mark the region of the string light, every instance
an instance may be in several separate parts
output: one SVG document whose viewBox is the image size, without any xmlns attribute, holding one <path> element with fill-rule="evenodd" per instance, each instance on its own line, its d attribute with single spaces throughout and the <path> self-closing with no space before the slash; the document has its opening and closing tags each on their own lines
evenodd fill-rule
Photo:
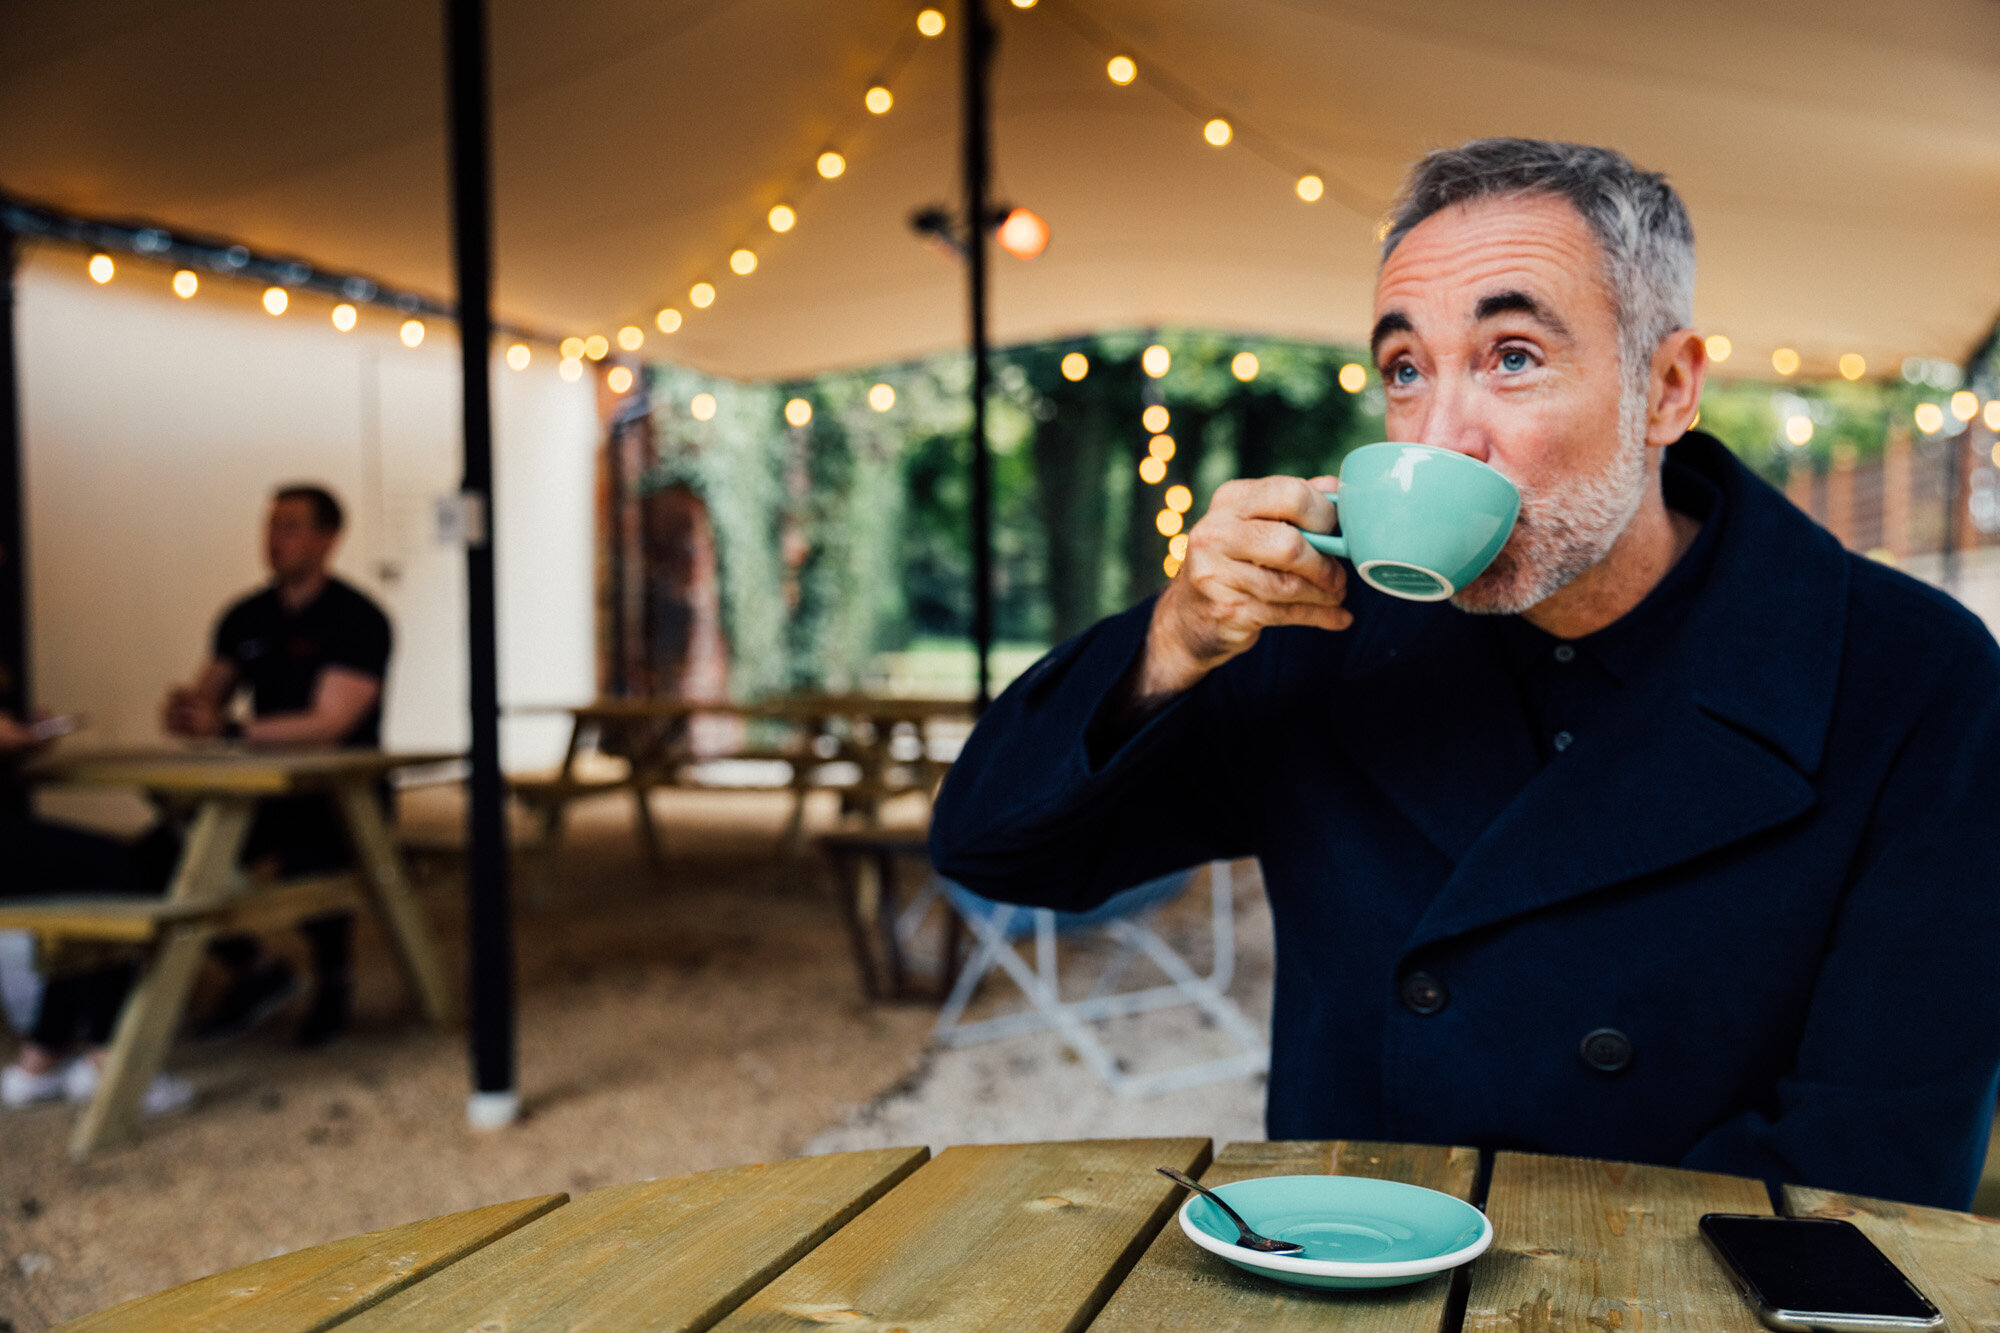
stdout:
<svg viewBox="0 0 2000 1333">
<path fill-rule="evenodd" d="M 846 170 L 846 161 L 838 151 L 826 150 L 819 155 L 816 162 L 816 168 L 820 176 L 830 180 L 838 177 Z"/>
<path fill-rule="evenodd" d="M 1985 405 L 1982 416 L 1984 423 L 1989 430 L 2000 433 L 2000 399 L 1990 401 Z"/>
<path fill-rule="evenodd" d="M 1979 413 L 1979 402 L 1976 394 L 1969 390 L 1961 390 L 1954 393 L 1949 401 L 1951 415 L 1960 421 L 1969 422 Z"/>
<path fill-rule="evenodd" d="M 559 376 L 566 382 L 574 382 L 581 378 L 583 371 L 581 359 L 573 357 L 565 357 L 560 362 L 558 369 Z"/>
<path fill-rule="evenodd" d="M 1714 334 L 1705 339 L 1705 346 L 1709 360 L 1718 364 L 1727 360 L 1733 349 L 1730 339 L 1726 335 Z"/>
<path fill-rule="evenodd" d="M 109 255 L 100 253 L 92 256 L 87 265 L 88 274 L 96 283 L 103 285 L 111 281 L 115 271 L 115 264 Z"/>
<path fill-rule="evenodd" d="M 1317 201 L 1324 195 L 1324 180 L 1316 174 L 1305 174 L 1298 179 L 1295 189 L 1299 198 L 1308 203 Z"/>
<path fill-rule="evenodd" d="M 1180 532 L 1183 526 L 1183 519 L 1181 514 L 1171 509 L 1163 509 L 1156 516 L 1155 522 L 1156 528 L 1161 534 L 1170 537 Z"/>
<path fill-rule="evenodd" d="M 1774 369 L 1782 376 L 1789 376 L 1797 371 L 1801 363 L 1799 355 L 1794 349 L 1780 347 L 1772 353 L 1771 361 Z"/>
<path fill-rule="evenodd" d="M 266 289 L 262 298 L 262 304 L 269 314 L 275 316 L 282 315 L 288 307 L 290 297 L 282 287 L 273 286 Z"/>
<path fill-rule="evenodd" d="M 1146 348 L 1142 354 L 1141 362 L 1144 373 L 1153 378 L 1162 378 L 1167 374 L 1171 364 L 1171 354 L 1167 348 L 1159 344 L 1155 344 Z"/>
<path fill-rule="evenodd" d="M 353 331 L 358 321 L 358 313 L 355 306 L 344 302 L 333 307 L 331 314 L 331 321 L 337 330 L 343 333 Z"/>
<path fill-rule="evenodd" d="M 1811 440 L 1814 432 L 1813 424 L 1810 418 L 1801 414 L 1796 414 L 1787 418 L 1784 425 L 1784 431 L 1787 439 L 1794 446 L 1803 446 Z"/>
<path fill-rule="evenodd" d="M 2000 442 L 1996 442 L 1990 454 L 1995 466 L 2000 468 Z"/>
<path fill-rule="evenodd" d="M 1358 363 L 1349 362 L 1343 365 L 1338 372 L 1337 381 L 1341 388 L 1351 394 L 1358 394 L 1366 387 L 1367 373 L 1365 367 Z"/>
<path fill-rule="evenodd" d="M 784 416 L 788 423 L 795 427 L 803 427 L 811 421 L 813 413 L 811 404 L 803 398 L 794 398 L 787 402 L 784 409 Z"/>
<path fill-rule="evenodd" d="M 917 29 L 925 38 L 936 38 L 944 32 L 946 25 L 945 16 L 939 10 L 928 8 L 920 12 L 916 20 Z"/>
<path fill-rule="evenodd" d="M 1033 8 L 1038 0 L 1012 0 L 1013 6 L 1018 9 L 1025 10 Z"/>
<path fill-rule="evenodd" d="M 1861 355 L 1854 353 L 1842 354 L 1838 361 L 1838 369 L 1843 378 L 1850 381 L 1859 381 L 1866 372 L 1866 361 Z"/>
<path fill-rule="evenodd" d="M 1178 484 L 1167 489 L 1163 497 L 1163 502 L 1166 508 L 1178 514 L 1184 514 L 1191 508 L 1193 500 L 1191 490 L 1187 486 Z"/>
<path fill-rule="evenodd" d="M 713 395 L 703 392 L 695 395 L 690 402 L 690 413 L 698 421 L 707 422 L 715 416 L 717 411 L 717 402 Z"/>
<path fill-rule="evenodd" d="M 1107 76 L 1116 84 L 1123 86 L 1131 84 L 1137 76 L 1136 64 L 1129 56 L 1118 55 L 1111 58 L 1107 64 Z"/>
<path fill-rule="evenodd" d="M 582 357 L 585 345 L 583 338 L 572 336 L 564 339 L 561 343 L 559 349 L 560 356 L 567 360 L 578 360 Z"/>
<path fill-rule="evenodd" d="M 615 394 L 624 394 L 630 390 L 634 382 L 633 372 L 625 366 L 615 366 L 607 373 L 606 380 L 607 387 Z"/>
<path fill-rule="evenodd" d="M 171 284 L 175 294 L 182 299 L 192 298 L 198 290 L 199 284 L 198 276 L 192 271 L 184 269 L 176 272 L 173 276 Z"/>
<path fill-rule="evenodd" d="M 1148 455 L 1164 463 L 1171 461 L 1175 456 L 1177 448 L 1174 438 L 1167 434 L 1158 434 L 1153 436 L 1149 442 Z"/>
<path fill-rule="evenodd" d="M 868 88 L 864 96 L 864 103 L 867 110 L 876 115 L 883 115 L 892 108 L 894 100 L 893 95 L 888 88 L 878 85 Z"/>
<path fill-rule="evenodd" d="M 1045 221 L 1029 209 L 1015 208 L 1010 210 L 997 230 L 996 237 L 1001 248 L 1016 257 L 1025 260 L 1036 258 L 1045 250 L 1050 238 L 1050 229 Z"/>
<path fill-rule="evenodd" d="M 793 209 L 783 204 L 772 206 L 767 215 L 768 224 L 773 232 L 784 233 L 789 231 L 796 225 L 797 215 Z"/>
<path fill-rule="evenodd" d="M 1189 542 L 1188 534 L 1183 533 L 1174 535 L 1169 542 L 1169 552 L 1171 557 L 1177 560 L 1185 560 Z"/>
<path fill-rule="evenodd" d="M 1917 405 L 1914 411 L 1914 420 L 1919 429 L 1926 434 L 1936 433 L 1942 426 L 1944 418 L 1943 410 L 1935 403 L 1926 402 Z"/>
<path fill-rule="evenodd" d="M 1242 351 L 1233 357 L 1231 363 L 1231 371 L 1235 378 L 1242 382 L 1250 382 L 1256 378 L 1260 369 L 1259 359 L 1250 351 Z"/>
<path fill-rule="evenodd" d="M 1088 357 L 1082 352 L 1072 351 L 1063 357 L 1060 364 L 1061 373 L 1068 381 L 1075 382 L 1083 380 L 1089 373 L 1090 365 Z"/>
<path fill-rule="evenodd" d="M 884 413 L 892 409 L 896 401 L 895 389 L 887 383 L 876 383 L 868 392 L 867 399 L 869 406 L 878 413 Z"/>
<path fill-rule="evenodd" d="M 715 301 L 716 291 L 712 285 L 706 282 L 698 282 L 690 289 L 689 298 L 691 303 L 698 308 L 706 309 Z"/>
<path fill-rule="evenodd" d="M 1163 570 L 1167 579 L 1172 579 L 1177 576 L 1183 562 L 1170 553 L 1163 562 Z"/>
<path fill-rule="evenodd" d="M 618 345 L 625 351 L 635 351 L 643 345 L 645 337 L 643 330 L 636 326 L 629 325 L 623 327 L 618 331 L 617 338 Z"/>
<path fill-rule="evenodd" d="M 1138 469 L 1141 479 L 1148 484 L 1157 484 L 1165 478 L 1166 464 L 1156 456 L 1150 455 L 1141 461 Z"/>
<path fill-rule="evenodd" d="M 729 259 L 729 264 L 732 271 L 741 276 L 747 276 L 756 270 L 758 263 L 757 257 L 753 251 L 741 248 L 733 251 Z"/>
<path fill-rule="evenodd" d="M 509 347 L 506 353 L 506 363 L 510 369 L 518 372 L 526 369 L 530 364 L 532 357 L 531 349 L 525 343 L 515 343 Z"/>
<path fill-rule="evenodd" d="M 654 322 L 662 333 L 670 334 L 675 332 L 682 326 L 682 316 L 678 310 L 671 307 L 660 309 Z"/>
<path fill-rule="evenodd" d="M 592 335 L 584 341 L 583 348 L 584 356 L 593 361 L 601 361 L 609 352 L 609 341 L 601 335 Z"/>
<path fill-rule="evenodd" d="M 1170 412 L 1164 405 L 1154 404 L 1146 407 L 1142 413 L 1142 423 L 1149 432 L 1158 433 L 1166 430 L 1171 420 Z M 1150 363 L 1147 367 L 1148 373 L 1152 373 Z"/>
<path fill-rule="evenodd" d="M 425 335 L 425 327 L 422 321 L 413 318 L 405 321 L 401 326 L 399 332 L 400 339 L 405 346 L 413 349 L 421 344 Z"/>
<path fill-rule="evenodd" d="M 1233 133 L 1230 123 L 1225 119 L 1218 117 L 1208 121 L 1203 130 L 1204 137 L 1208 143 L 1216 147 L 1226 146 L 1231 140 Z"/>
</svg>

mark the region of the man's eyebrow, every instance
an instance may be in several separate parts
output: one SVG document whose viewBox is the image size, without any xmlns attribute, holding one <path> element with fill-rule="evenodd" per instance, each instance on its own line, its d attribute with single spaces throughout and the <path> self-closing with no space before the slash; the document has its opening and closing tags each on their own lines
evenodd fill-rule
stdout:
<svg viewBox="0 0 2000 1333">
<path fill-rule="evenodd" d="M 1387 337 L 1398 332 L 1409 332 L 1413 330 L 1413 325 L 1407 316 L 1399 311 L 1391 310 L 1380 317 L 1376 323 L 1371 334 L 1370 343 L 1371 353 L 1375 352 Z"/>
<path fill-rule="evenodd" d="M 1556 314 L 1527 293 L 1516 290 L 1508 290 L 1482 297 L 1475 306 L 1474 322 L 1480 322 L 1504 313 L 1520 313 L 1541 324 L 1557 335 L 1564 337 L 1570 336 L 1568 328 Z"/>
</svg>

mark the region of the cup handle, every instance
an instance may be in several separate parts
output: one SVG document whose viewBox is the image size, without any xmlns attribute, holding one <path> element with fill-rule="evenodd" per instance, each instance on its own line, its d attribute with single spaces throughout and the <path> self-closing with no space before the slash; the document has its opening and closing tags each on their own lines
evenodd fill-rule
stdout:
<svg viewBox="0 0 2000 1333">
<path fill-rule="evenodd" d="M 1343 558 L 1349 558 L 1348 546 L 1344 535 L 1315 533 L 1301 529 L 1301 534 L 1310 546 L 1326 555 Z M 1332 492 L 1320 492 L 1332 504 L 1337 506 L 1339 501 L 1338 493 Z"/>
</svg>

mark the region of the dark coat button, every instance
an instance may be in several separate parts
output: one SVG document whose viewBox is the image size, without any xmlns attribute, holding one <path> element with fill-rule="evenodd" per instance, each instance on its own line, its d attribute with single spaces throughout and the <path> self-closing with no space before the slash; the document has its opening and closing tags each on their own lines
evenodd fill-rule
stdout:
<svg viewBox="0 0 2000 1333">
<path fill-rule="evenodd" d="M 1582 1040 L 1580 1053 L 1586 1064 L 1600 1071 L 1610 1073 L 1621 1071 L 1631 1063 L 1634 1053 L 1632 1042 L 1627 1035 L 1615 1029 L 1601 1028 L 1588 1033 Z"/>
<path fill-rule="evenodd" d="M 1402 1002 L 1412 1012 L 1421 1016 L 1432 1016 L 1444 1009 L 1449 1001 L 1449 992 L 1441 981 L 1427 972 L 1413 972 L 1403 980 L 1400 990 Z"/>
</svg>

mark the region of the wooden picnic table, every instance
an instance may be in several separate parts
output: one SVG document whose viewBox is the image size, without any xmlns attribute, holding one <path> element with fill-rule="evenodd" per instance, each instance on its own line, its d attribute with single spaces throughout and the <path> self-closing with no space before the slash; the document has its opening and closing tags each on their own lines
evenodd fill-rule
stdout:
<svg viewBox="0 0 2000 1333">
<path fill-rule="evenodd" d="M 320 913 L 366 905 L 379 914 L 400 964 L 428 1019 L 443 1026 L 455 1021 L 456 1004 L 378 797 L 378 784 L 395 770 L 454 761 L 450 754 L 391 754 L 359 750 L 262 748 L 210 745 L 189 748 L 69 752 L 34 762 L 21 771 L 35 783 L 136 788 L 156 797 L 191 803 L 194 811 L 179 862 L 163 899 L 64 897 L 0 900 L 0 929 L 28 930 L 47 940 L 150 946 L 139 977 L 120 1014 L 97 1093 L 79 1118 L 69 1145 L 76 1158 L 130 1138 L 136 1130 L 140 1097 L 167 1054 L 210 939 L 222 932 L 292 923 Z M 269 882 L 247 876 L 237 862 L 259 800 L 320 792 L 332 798 L 353 840 L 359 868 L 351 872 Z"/>
<path fill-rule="evenodd" d="M 1760 1325 L 1697 1235 L 1696 1219 L 1706 1211 L 1769 1213 L 1761 1182 L 1654 1166 L 1499 1152 L 1480 1200 L 1480 1155 L 1474 1149 L 1358 1142 L 1235 1143 L 1212 1159 L 1208 1139 L 1174 1138 L 967 1147 L 887 1149 L 802 1158 L 497 1205 L 302 1250 L 128 1303 L 64 1326 L 77 1332 L 289 1333 L 338 1328 L 344 1333 L 538 1333 L 543 1330 L 718 1330 L 722 1333 L 790 1333 L 824 1327 L 880 1332 L 1091 1330 L 1095 1333 L 1313 1329 L 1365 1333 L 1556 1333 L 1753 1333 Z M 1326 1172 L 1409 1181 L 1483 1203 L 1496 1231 L 1491 1250 L 1455 1275 L 1374 1291 L 1325 1292 L 1283 1287 L 1240 1272 L 1188 1242 L 1172 1216 L 1183 1194 L 1151 1169 L 1174 1165 L 1212 1184 L 1262 1175 Z M 1953 1333 L 1989 1333 L 2000 1307 L 2000 1221 L 1795 1187 L 1784 1192 L 1787 1212 L 1850 1218 L 1939 1304 Z"/>
</svg>

